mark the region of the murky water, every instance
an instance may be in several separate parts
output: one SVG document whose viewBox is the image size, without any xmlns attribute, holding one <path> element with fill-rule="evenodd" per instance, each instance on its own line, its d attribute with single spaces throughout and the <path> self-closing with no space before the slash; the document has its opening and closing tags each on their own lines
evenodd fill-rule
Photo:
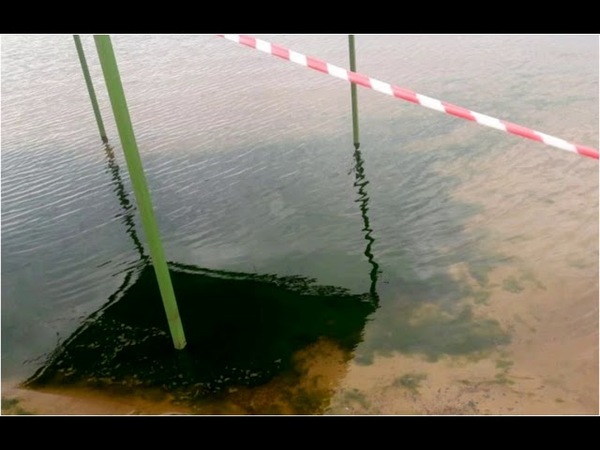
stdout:
<svg viewBox="0 0 600 450">
<path fill-rule="evenodd" d="M 21 382 L 33 376 L 38 389 L 89 389 L 116 397 L 156 391 L 156 403 L 168 399 L 198 413 L 405 414 L 598 414 L 598 162 L 506 134 L 359 88 L 361 148 L 353 151 L 349 86 L 341 81 L 212 36 L 113 36 L 113 41 L 166 252 L 191 343 L 185 355 L 172 355 L 123 158 L 91 36 L 82 37 L 111 145 L 105 149 L 100 141 L 71 36 L 2 36 L 2 237 L 2 382 Z M 358 71 L 415 91 L 585 145 L 598 148 L 598 36 L 373 36 L 356 36 Z M 347 36 L 264 36 L 265 39 L 347 68 Z"/>
</svg>

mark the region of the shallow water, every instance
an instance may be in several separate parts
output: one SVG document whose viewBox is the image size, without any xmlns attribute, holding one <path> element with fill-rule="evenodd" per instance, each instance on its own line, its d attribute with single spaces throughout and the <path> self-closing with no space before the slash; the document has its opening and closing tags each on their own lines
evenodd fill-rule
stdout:
<svg viewBox="0 0 600 450">
<path fill-rule="evenodd" d="M 217 399 L 203 395 L 200 412 L 375 414 L 598 414 L 598 162 L 454 118 L 359 88 L 361 152 L 352 146 L 349 87 L 344 82 L 212 36 L 124 36 L 112 37 L 167 256 L 174 271 L 183 264 L 210 277 L 219 272 L 269 280 L 265 287 L 282 306 L 294 305 L 277 280 L 313 280 L 302 287 L 331 286 L 317 295 L 342 320 L 362 298 L 376 307 L 363 311 L 344 336 L 314 326 L 308 314 L 278 315 L 269 307 L 271 325 L 287 323 L 285 355 L 290 365 L 266 372 L 260 383 L 229 383 Z M 135 293 L 148 270 L 144 240 L 91 36 L 82 37 L 113 152 L 101 145 L 71 36 L 7 36 L 2 36 L 2 380 L 25 380 L 50 363 L 48 355 L 75 342 L 85 324 L 102 324 L 110 310 L 106 302 L 124 308 L 143 299 Z M 598 148 L 598 36 L 422 36 L 356 36 L 358 71 L 408 89 L 586 145 Z M 266 39 L 341 66 L 347 66 L 346 36 L 278 36 Z M 182 283 L 182 289 L 230 327 L 200 338 L 216 351 L 239 348 L 249 334 L 229 314 L 212 307 L 204 286 Z M 254 314 L 265 292 L 237 286 L 241 279 L 227 275 L 221 298 L 239 301 Z M 264 342 L 250 351 L 246 364 L 258 364 L 283 334 L 266 333 Z M 75 374 L 88 370 L 79 358 Z"/>
</svg>

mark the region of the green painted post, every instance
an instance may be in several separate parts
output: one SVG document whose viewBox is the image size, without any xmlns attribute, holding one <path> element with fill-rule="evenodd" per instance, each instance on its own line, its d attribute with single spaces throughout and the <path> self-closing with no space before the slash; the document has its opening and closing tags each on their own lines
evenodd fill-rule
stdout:
<svg viewBox="0 0 600 450">
<path fill-rule="evenodd" d="M 97 100 L 87 64 L 84 52 L 79 35 L 73 35 L 76 47 L 83 73 L 86 84 L 91 101 L 94 113 L 102 141 L 106 144 L 108 140 L 104 127 Z"/>
<path fill-rule="evenodd" d="M 141 217 L 143 226 L 149 245 L 150 254 L 157 278 L 173 342 L 176 349 L 183 349 L 186 344 L 184 332 L 175 297 L 170 275 L 164 254 L 159 231 L 155 218 L 152 204 L 127 105 L 125 96 L 111 40 L 109 35 L 95 35 L 94 39 L 116 122 L 128 169 Z"/>
<path fill-rule="evenodd" d="M 357 151 L 360 145 L 359 140 L 358 108 L 357 101 L 357 88 L 355 83 L 351 83 L 352 112 L 353 134 L 353 139 L 355 148 Z M 350 65 L 350 70 L 356 73 L 355 47 L 354 42 L 354 35 L 348 35 L 349 43 Z"/>
</svg>

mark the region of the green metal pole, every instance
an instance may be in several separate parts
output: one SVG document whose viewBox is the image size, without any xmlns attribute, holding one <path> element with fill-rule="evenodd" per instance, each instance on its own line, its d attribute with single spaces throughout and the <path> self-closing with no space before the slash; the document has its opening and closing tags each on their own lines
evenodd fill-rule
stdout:
<svg viewBox="0 0 600 450">
<path fill-rule="evenodd" d="M 108 140 L 104 127 L 97 100 L 85 56 L 79 35 L 73 35 L 76 47 L 83 73 L 92 105 L 94 113 L 102 141 L 106 144 Z"/>
<path fill-rule="evenodd" d="M 352 112 L 353 134 L 353 140 L 356 151 L 360 147 L 359 138 L 358 110 L 357 99 L 357 87 L 355 83 L 351 83 Z M 350 65 L 350 70 L 356 73 L 355 47 L 354 42 L 354 35 L 348 35 L 349 43 Z"/>
<path fill-rule="evenodd" d="M 106 35 L 95 35 L 94 38 L 107 89 L 110 99 L 126 161 L 140 213 L 144 230 L 148 241 L 150 254 L 157 278 L 166 313 L 169 326 L 175 349 L 183 349 L 186 344 L 184 332 L 175 297 L 170 275 L 164 254 L 159 231 L 155 218 L 152 204 L 128 109 L 124 92 L 110 36 Z"/>
</svg>

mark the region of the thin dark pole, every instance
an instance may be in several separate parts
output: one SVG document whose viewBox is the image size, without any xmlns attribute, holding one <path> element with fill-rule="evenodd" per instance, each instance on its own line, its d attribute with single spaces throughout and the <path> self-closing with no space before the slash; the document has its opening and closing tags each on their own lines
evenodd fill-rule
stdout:
<svg viewBox="0 0 600 450">
<path fill-rule="evenodd" d="M 352 114 L 353 134 L 353 140 L 356 151 L 360 147 L 359 138 L 358 108 L 357 99 L 357 87 L 355 83 L 351 83 Z M 355 52 L 354 35 L 349 35 L 349 45 L 350 65 L 350 69 L 352 72 L 356 72 L 356 63 Z"/>
<path fill-rule="evenodd" d="M 74 40 L 77 51 L 82 69 L 87 88 L 91 101 L 95 117 L 102 141 L 106 144 L 108 140 L 99 108 L 98 103 L 86 59 L 79 35 L 73 35 Z"/>
</svg>

